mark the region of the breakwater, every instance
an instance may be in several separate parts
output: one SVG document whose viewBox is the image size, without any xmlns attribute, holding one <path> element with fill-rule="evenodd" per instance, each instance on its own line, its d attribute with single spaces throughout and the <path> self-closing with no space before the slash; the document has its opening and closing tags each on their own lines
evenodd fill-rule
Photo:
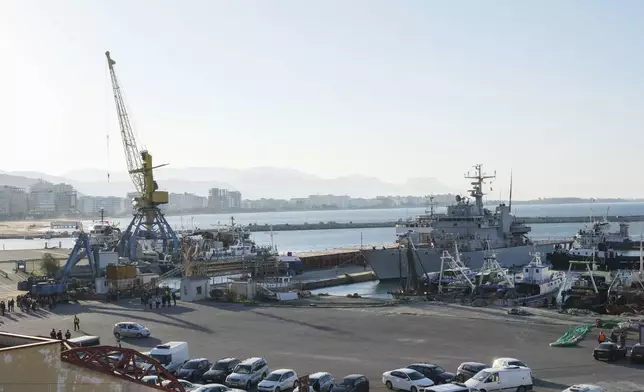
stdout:
<svg viewBox="0 0 644 392">
<path fill-rule="evenodd" d="M 345 229 L 354 229 L 377 228 L 394 227 L 399 224 L 403 224 L 407 222 L 400 220 L 398 221 L 372 222 L 333 222 L 335 221 L 297 224 L 250 224 L 249 229 L 253 232 L 280 231 L 320 230 Z M 574 216 L 576 217 L 520 217 L 516 220 L 529 224 L 546 224 L 569 223 L 588 223 L 589 217 Z M 608 221 L 617 223 L 626 222 L 640 222 L 644 221 L 644 215 L 636 215 L 632 216 L 607 216 Z"/>
</svg>

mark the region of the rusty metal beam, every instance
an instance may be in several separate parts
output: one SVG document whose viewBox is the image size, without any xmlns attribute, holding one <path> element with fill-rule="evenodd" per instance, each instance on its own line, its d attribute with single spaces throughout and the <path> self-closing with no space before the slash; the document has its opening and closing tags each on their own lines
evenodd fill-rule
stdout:
<svg viewBox="0 0 644 392">
<path fill-rule="evenodd" d="M 97 346 L 93 347 L 78 347 L 69 349 L 61 352 L 61 360 L 68 363 L 98 372 L 123 379 L 163 391 L 181 392 L 185 392 L 183 387 L 176 378 L 154 359 L 139 352 L 131 349 L 125 348 L 106 346 Z M 149 384 L 142 381 L 142 378 L 152 373 L 157 376 L 160 383 L 168 380 L 165 386 Z M 151 365 L 148 369 L 144 369 L 142 364 L 147 364 Z M 120 359 L 113 358 L 120 357 Z"/>
</svg>

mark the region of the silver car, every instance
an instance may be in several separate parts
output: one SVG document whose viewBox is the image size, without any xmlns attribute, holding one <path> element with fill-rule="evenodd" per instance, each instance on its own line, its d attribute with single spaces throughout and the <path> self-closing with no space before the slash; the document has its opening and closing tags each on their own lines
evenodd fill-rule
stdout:
<svg viewBox="0 0 644 392">
<path fill-rule="evenodd" d="M 150 336 L 150 330 L 142 325 L 135 322 L 120 322 L 116 324 L 115 323 L 113 333 L 116 338 L 119 339 L 123 337 L 129 337 L 144 338 Z"/>
</svg>

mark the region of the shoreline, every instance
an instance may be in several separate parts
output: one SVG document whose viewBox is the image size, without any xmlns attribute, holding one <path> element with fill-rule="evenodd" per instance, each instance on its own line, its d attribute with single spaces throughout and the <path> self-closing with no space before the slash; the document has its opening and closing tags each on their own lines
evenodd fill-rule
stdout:
<svg viewBox="0 0 644 392">
<path fill-rule="evenodd" d="M 250 224 L 246 227 L 252 232 L 327 230 L 352 229 L 385 228 L 393 228 L 401 224 L 410 223 L 410 221 L 397 220 L 397 221 L 363 222 L 334 222 L 334 221 L 310 223 L 301 223 L 291 224 L 287 223 L 279 224 Z M 19 221 L 15 222 L 0 222 L 0 240 L 5 239 L 39 239 L 44 237 L 49 225 L 50 221 Z M 543 216 L 545 217 L 519 217 L 515 219 L 528 225 L 535 224 L 583 223 L 588 223 L 588 217 L 584 216 L 554 217 Z M 610 216 L 606 217 L 609 222 L 616 223 L 641 222 L 644 221 L 644 215 L 634 215 L 630 216 Z M 52 235 L 50 239 L 72 238 L 74 237 L 64 236 Z M 70 233 L 74 231 L 70 229 L 66 232 Z"/>
</svg>

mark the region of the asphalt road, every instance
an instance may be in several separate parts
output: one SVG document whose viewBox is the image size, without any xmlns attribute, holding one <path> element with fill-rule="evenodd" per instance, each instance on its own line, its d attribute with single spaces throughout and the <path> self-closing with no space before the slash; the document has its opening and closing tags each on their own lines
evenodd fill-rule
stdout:
<svg viewBox="0 0 644 392">
<path fill-rule="evenodd" d="M 429 362 L 438 364 L 453 372 L 462 361 L 474 361 L 491 363 L 494 358 L 503 356 L 520 358 L 530 366 L 538 380 L 535 387 L 539 391 L 560 391 L 575 383 L 629 381 L 644 384 L 644 367 L 631 365 L 626 361 L 606 363 L 593 361 L 594 335 L 574 348 L 553 348 L 548 345 L 567 330 L 570 326 L 539 323 L 524 319 L 516 321 L 501 320 L 485 315 L 474 315 L 464 311 L 454 311 L 448 316 L 432 317 L 391 313 L 391 308 L 350 309 L 257 307 L 229 304 L 182 304 L 176 307 L 142 311 L 136 301 L 124 301 L 118 304 L 88 303 L 81 305 L 59 305 L 54 314 L 42 312 L 39 316 L 23 315 L 2 319 L 1 330 L 26 334 L 48 335 L 51 328 L 72 330 L 73 313 L 80 316 L 82 333 L 101 336 L 103 344 L 116 344 L 111 330 L 117 321 L 137 321 L 151 329 L 153 337 L 146 339 L 129 339 L 122 342 L 123 346 L 145 351 L 162 342 L 173 340 L 188 341 L 191 357 L 206 357 L 213 360 L 229 356 L 239 357 L 262 356 L 266 358 L 271 369 L 292 368 L 301 375 L 318 371 L 328 371 L 338 378 L 351 373 L 363 373 L 370 379 L 373 389 L 384 389 L 380 380 L 382 372 L 417 362 Z M 612 391 L 640 390 L 644 388 L 620 385 Z"/>
</svg>

